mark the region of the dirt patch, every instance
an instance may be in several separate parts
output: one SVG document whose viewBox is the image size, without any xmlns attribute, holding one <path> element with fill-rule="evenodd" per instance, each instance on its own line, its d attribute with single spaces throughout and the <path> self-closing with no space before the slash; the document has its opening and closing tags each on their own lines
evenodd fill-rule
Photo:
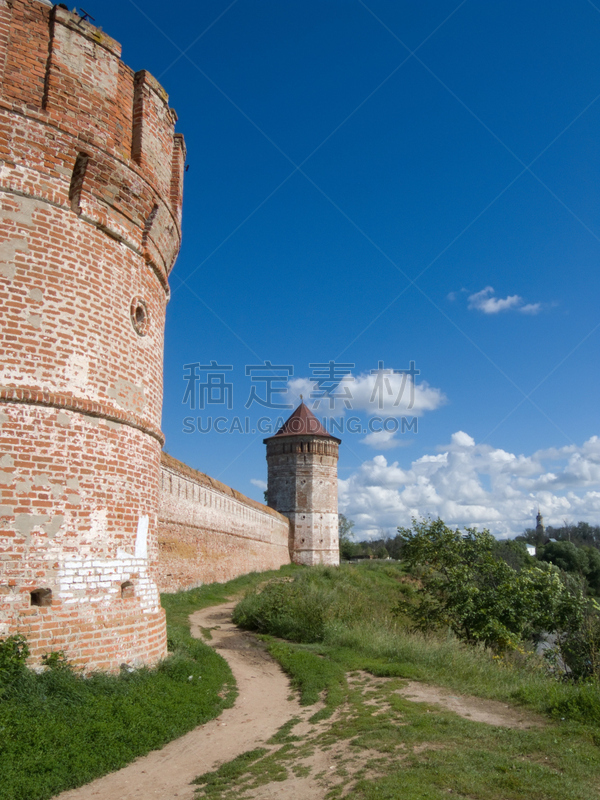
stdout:
<svg viewBox="0 0 600 800">
<path fill-rule="evenodd" d="M 417 702 L 425 702 L 437 705 L 452 711 L 462 717 L 474 721 L 483 722 L 494 726 L 515 729 L 528 729 L 545 725 L 545 720 L 529 712 L 497 701 L 487 700 L 475 697 L 455 694 L 442 688 L 410 680 L 405 687 L 398 689 L 397 693 L 409 700 Z"/>
</svg>

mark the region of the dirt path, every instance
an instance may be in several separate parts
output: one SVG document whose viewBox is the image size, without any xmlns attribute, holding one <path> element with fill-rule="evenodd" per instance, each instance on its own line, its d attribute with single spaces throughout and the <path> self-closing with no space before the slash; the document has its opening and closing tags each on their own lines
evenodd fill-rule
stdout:
<svg viewBox="0 0 600 800">
<path fill-rule="evenodd" d="M 249 750 L 262 745 L 288 720 L 295 716 L 302 716 L 299 702 L 288 699 L 291 685 L 274 660 L 262 649 L 253 636 L 237 629 L 230 620 L 235 602 L 196 611 L 190 618 L 192 635 L 202 639 L 200 628 L 212 628 L 212 644 L 228 661 L 237 683 L 239 694 L 234 707 L 226 710 L 216 719 L 171 742 L 163 748 L 138 759 L 123 769 L 105 776 L 75 790 L 70 790 L 57 796 L 61 800 L 192 800 L 196 787 L 189 784 L 194 778 Z"/>
<path fill-rule="evenodd" d="M 197 788 L 191 781 L 243 753 L 264 745 L 289 719 L 298 718 L 293 732 L 301 744 L 293 761 L 288 762 L 287 779 L 273 782 L 232 786 L 229 797 L 259 800 L 321 800 L 330 788 L 343 787 L 343 797 L 348 796 L 354 778 L 368 776 L 367 766 L 379 757 L 379 771 L 384 774 L 390 755 L 353 747 L 347 738 L 332 742 L 328 733 L 337 716 L 355 712 L 350 708 L 340 707 L 332 719 L 313 724 L 307 720 L 318 708 L 314 706 L 302 708 L 291 695 L 289 681 L 276 663 L 253 636 L 236 628 L 230 620 L 235 601 L 196 612 L 190 618 L 192 635 L 202 638 L 201 628 L 211 629 L 213 646 L 227 659 L 237 683 L 239 694 L 234 707 L 226 710 L 219 717 L 118 771 L 77 789 L 61 793 L 56 800 L 193 800 Z M 522 729 L 543 724 L 544 720 L 501 703 L 457 695 L 435 686 L 409 681 L 402 688 L 393 690 L 414 702 L 424 702 L 453 711 L 463 717 L 495 726 Z M 359 688 L 364 697 L 364 706 L 371 706 L 374 714 L 383 713 L 390 709 L 384 695 L 377 698 L 377 689 L 389 685 L 389 678 L 377 678 L 365 672 L 357 672 L 348 678 L 352 688 Z M 405 746 L 401 741 L 394 758 L 402 758 Z M 271 753 L 279 748 L 271 744 L 267 749 Z"/>
</svg>

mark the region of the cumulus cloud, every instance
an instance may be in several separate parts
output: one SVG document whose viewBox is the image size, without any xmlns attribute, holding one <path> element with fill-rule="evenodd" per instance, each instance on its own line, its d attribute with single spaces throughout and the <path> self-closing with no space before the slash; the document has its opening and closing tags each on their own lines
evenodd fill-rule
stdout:
<svg viewBox="0 0 600 800">
<path fill-rule="evenodd" d="M 267 484 L 265 481 L 257 479 L 250 479 L 250 482 L 261 490 L 266 491 L 267 489 Z"/>
<path fill-rule="evenodd" d="M 542 303 L 525 303 L 522 297 L 516 294 L 501 298 L 495 296 L 495 291 L 493 287 L 487 286 L 482 290 L 468 296 L 468 308 L 478 310 L 485 314 L 492 315 L 512 309 L 524 314 L 535 315 L 539 313 L 542 309 Z"/>
<path fill-rule="evenodd" d="M 412 517 L 439 516 L 450 526 L 487 528 L 496 536 L 513 536 L 534 525 L 538 506 L 542 511 L 546 524 L 561 525 L 566 517 L 572 521 L 584 520 L 600 523 L 600 437 L 594 436 L 579 447 L 572 446 L 539 451 L 529 456 L 515 454 L 483 444 L 478 446 L 471 436 L 461 430 L 452 435 L 450 443 L 414 461 L 405 469 L 396 461 L 390 463 L 382 453 L 365 462 L 348 479 L 339 481 L 339 510 L 356 523 L 355 530 L 360 536 L 378 536 L 381 529 L 395 530 L 397 526 L 410 526 Z"/>
<path fill-rule="evenodd" d="M 288 386 L 291 398 L 296 401 L 302 396 L 309 407 L 316 412 L 332 416 L 359 411 L 374 415 L 394 417 L 411 416 L 421 416 L 426 412 L 435 410 L 447 402 L 447 398 L 441 390 L 430 386 L 427 381 L 418 381 L 418 370 L 395 371 L 382 365 L 371 372 L 356 375 L 349 374 L 342 377 L 337 386 L 323 384 L 319 387 L 318 382 L 308 378 L 296 378 L 289 381 Z M 325 389 L 330 393 L 326 396 L 322 396 Z"/>
</svg>

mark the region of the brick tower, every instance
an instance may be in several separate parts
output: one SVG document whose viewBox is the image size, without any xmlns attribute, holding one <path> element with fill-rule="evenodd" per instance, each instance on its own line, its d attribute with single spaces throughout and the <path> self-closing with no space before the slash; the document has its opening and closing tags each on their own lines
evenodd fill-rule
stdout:
<svg viewBox="0 0 600 800">
<path fill-rule="evenodd" d="M 337 465 L 340 440 L 330 435 L 303 402 L 275 435 L 264 440 L 267 447 L 268 477 L 268 505 L 290 518 L 290 554 L 293 562 L 306 565 L 324 564 L 339 565 L 338 524 L 338 502 Z"/>
<path fill-rule="evenodd" d="M 27 636 L 34 661 L 49 650 L 63 649 L 69 658 L 87 668 L 117 669 L 120 663 L 153 663 L 166 654 L 165 620 L 153 576 L 157 558 L 157 513 L 161 434 L 163 336 L 169 272 L 179 251 L 184 147 L 165 91 L 147 71 L 134 73 L 120 59 L 121 45 L 74 13 L 40 0 L 0 0 L 0 347 L 3 355 L 0 367 L 0 637 L 18 632 Z"/>
</svg>

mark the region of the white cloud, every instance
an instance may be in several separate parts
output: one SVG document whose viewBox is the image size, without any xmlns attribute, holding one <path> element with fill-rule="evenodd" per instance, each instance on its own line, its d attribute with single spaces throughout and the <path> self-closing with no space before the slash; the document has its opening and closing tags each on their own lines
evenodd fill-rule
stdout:
<svg viewBox="0 0 600 800">
<path fill-rule="evenodd" d="M 255 486 L 264 491 L 268 490 L 267 489 L 267 484 L 265 481 L 257 479 L 250 479 L 250 482 Z"/>
<path fill-rule="evenodd" d="M 535 303 L 525 303 L 522 297 L 516 294 L 501 298 L 495 296 L 495 291 L 493 287 L 488 286 L 480 291 L 469 295 L 468 300 L 468 308 L 480 311 L 485 314 L 492 315 L 505 311 L 513 310 L 519 313 L 530 315 L 538 315 L 543 309 L 545 305 L 539 302 Z M 453 301 L 458 297 L 458 292 L 451 292 L 446 298 Z"/>
<path fill-rule="evenodd" d="M 425 381 L 421 381 L 408 370 L 403 374 L 394 374 L 391 368 L 384 367 L 369 373 L 362 373 L 355 376 L 350 374 L 343 377 L 332 391 L 330 386 L 323 385 L 322 392 L 326 387 L 334 396 L 332 409 L 329 397 L 318 397 L 319 388 L 316 381 L 308 378 L 296 378 L 289 381 L 290 402 L 299 401 L 301 393 L 308 407 L 317 413 L 332 416 L 342 415 L 354 411 L 364 411 L 371 415 L 396 417 L 409 416 L 421 416 L 426 412 L 435 410 L 447 402 L 447 398 L 441 390 L 431 386 Z"/>
<path fill-rule="evenodd" d="M 536 303 L 534 304 L 528 304 L 523 306 L 518 309 L 520 313 L 532 315 L 537 315 L 542 309 L 542 303 Z"/>
<path fill-rule="evenodd" d="M 493 287 L 488 286 L 482 290 L 469 296 L 468 300 L 470 309 L 476 309 L 481 311 L 486 314 L 494 314 L 517 307 L 522 306 L 524 300 L 518 295 L 507 296 L 503 299 L 495 297 Z"/>
<path fill-rule="evenodd" d="M 382 528 L 392 530 L 399 526 L 410 526 L 412 517 L 438 516 L 451 526 L 487 527 L 497 536 L 513 536 L 535 525 L 535 515 L 539 505 L 547 524 L 561 525 L 566 518 L 573 522 L 583 520 L 600 524 L 600 438 L 594 435 L 580 447 L 553 448 L 526 455 L 517 455 L 489 445 L 479 445 L 464 431 L 452 434 L 451 441 L 436 454 L 423 455 L 404 470 L 397 461 L 391 463 L 381 454 L 365 462 L 348 479 L 339 481 L 339 510 L 356 523 L 356 532 L 362 536 L 377 536 Z"/>
<path fill-rule="evenodd" d="M 385 450 L 394 448 L 400 446 L 407 446 L 408 442 L 398 440 L 395 436 L 395 432 L 382 430 L 372 432 L 360 440 L 360 442 L 377 450 Z"/>
</svg>

